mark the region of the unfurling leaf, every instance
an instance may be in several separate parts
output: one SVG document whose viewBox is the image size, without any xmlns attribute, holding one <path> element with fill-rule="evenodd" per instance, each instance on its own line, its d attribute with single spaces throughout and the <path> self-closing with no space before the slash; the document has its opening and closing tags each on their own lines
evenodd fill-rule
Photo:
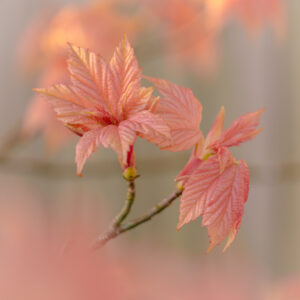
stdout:
<svg viewBox="0 0 300 300">
<path fill-rule="evenodd" d="M 107 63 L 102 57 L 86 49 L 70 45 L 70 56 L 68 62 L 72 85 L 56 85 L 47 89 L 37 89 L 36 91 L 46 95 L 53 106 L 58 118 L 69 128 L 78 135 L 82 136 L 76 148 L 76 161 L 79 174 L 87 158 L 102 145 L 113 148 L 117 153 L 123 169 L 130 167 L 129 163 L 134 163 L 133 145 L 138 135 L 154 143 L 162 140 L 170 142 L 171 138 L 170 129 L 167 123 L 155 111 L 159 98 L 152 96 L 153 88 L 145 88 L 140 86 L 142 74 L 132 48 L 125 37 L 116 49 L 111 61 Z M 132 159 L 128 159 L 129 152 Z"/>
<path fill-rule="evenodd" d="M 212 147 L 228 147 L 237 146 L 242 143 L 248 141 L 252 139 L 259 133 L 264 129 L 262 128 L 257 129 L 259 122 L 260 117 L 264 110 L 265 109 L 260 110 L 255 112 L 248 113 L 242 116 L 235 121 L 228 129 L 224 131 L 220 138 L 216 140 Z"/>
</svg>

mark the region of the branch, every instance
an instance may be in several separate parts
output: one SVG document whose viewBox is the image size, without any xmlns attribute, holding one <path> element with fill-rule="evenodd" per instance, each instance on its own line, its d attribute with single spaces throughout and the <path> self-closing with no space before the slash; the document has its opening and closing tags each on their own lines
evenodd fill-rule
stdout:
<svg viewBox="0 0 300 300">
<path fill-rule="evenodd" d="M 136 193 L 135 182 L 135 178 L 131 180 L 128 180 L 128 188 L 127 197 L 124 205 L 122 209 L 119 214 L 115 217 L 109 229 L 94 242 L 92 246 L 92 249 L 96 249 L 101 247 L 105 245 L 109 240 L 117 236 L 121 233 L 121 225 L 122 223 L 126 218 L 130 212 L 135 199 Z"/>
<path fill-rule="evenodd" d="M 92 246 L 92 250 L 96 250 L 104 246 L 107 242 L 123 233 L 128 231 L 152 219 L 152 217 L 153 217 L 158 214 L 164 210 L 172 204 L 174 200 L 181 196 L 182 192 L 182 190 L 176 189 L 170 196 L 164 199 L 154 206 L 149 212 L 142 216 L 127 223 L 123 224 L 119 223 L 120 224 L 118 227 L 112 228 L 98 238 L 96 240 L 93 244 Z"/>
<path fill-rule="evenodd" d="M 127 197 L 124 205 L 121 211 L 118 215 L 113 222 L 113 227 L 119 227 L 128 215 L 134 202 L 136 194 L 135 185 L 135 179 L 128 181 L 128 186 Z"/>
</svg>

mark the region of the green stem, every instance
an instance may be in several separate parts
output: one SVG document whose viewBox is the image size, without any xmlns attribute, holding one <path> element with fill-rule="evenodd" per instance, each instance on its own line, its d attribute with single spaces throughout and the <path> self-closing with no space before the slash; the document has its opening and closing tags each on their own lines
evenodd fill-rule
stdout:
<svg viewBox="0 0 300 300">
<path fill-rule="evenodd" d="M 120 224 L 116 227 L 112 227 L 105 233 L 98 238 L 94 243 L 92 247 L 93 251 L 94 250 L 98 249 L 104 246 L 107 242 L 123 233 L 128 231 L 152 219 L 156 215 L 160 213 L 172 204 L 177 198 L 181 196 L 183 190 L 176 189 L 170 196 L 164 199 L 157 204 L 144 215 L 127 223 L 123 224 L 122 225 L 122 221 L 117 224 Z M 115 219 L 120 221 L 120 217 L 122 213 Z M 129 214 L 127 213 L 125 217 Z"/>
<path fill-rule="evenodd" d="M 120 233 L 122 233 L 130 230 L 150 220 L 156 215 L 160 213 L 172 204 L 174 200 L 175 200 L 182 194 L 182 190 L 175 190 L 169 197 L 164 199 L 149 210 L 149 212 L 144 215 L 129 222 L 121 226 Z"/>
<path fill-rule="evenodd" d="M 113 226 L 115 227 L 119 227 L 126 218 L 130 212 L 135 199 L 136 194 L 135 181 L 136 180 L 130 180 L 132 181 L 128 181 L 128 186 L 127 197 L 124 205 L 121 211 L 114 220 L 113 222 Z"/>
<path fill-rule="evenodd" d="M 102 235 L 98 238 L 95 241 L 92 246 L 92 249 L 97 249 L 103 246 L 111 239 L 115 237 L 120 234 L 121 225 L 122 223 L 126 218 L 130 212 L 135 199 L 136 194 L 135 179 L 131 179 L 133 180 L 127 180 L 128 182 L 128 186 L 127 197 L 124 205 L 122 209 L 119 214 L 115 217 L 111 225 L 107 231 Z"/>
</svg>

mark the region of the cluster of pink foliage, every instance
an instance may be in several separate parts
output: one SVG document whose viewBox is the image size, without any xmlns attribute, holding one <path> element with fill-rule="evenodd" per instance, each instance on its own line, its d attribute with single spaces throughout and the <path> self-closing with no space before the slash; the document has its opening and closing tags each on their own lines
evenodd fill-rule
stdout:
<svg viewBox="0 0 300 300">
<path fill-rule="evenodd" d="M 208 234 L 210 238 L 210 244 L 209 251 L 218 244 L 229 234 L 228 240 L 225 246 L 224 252 L 234 239 L 240 226 L 244 208 L 244 204 L 248 198 L 249 184 L 249 172 L 246 164 L 244 160 L 236 161 L 229 151 L 229 147 L 238 145 L 255 137 L 262 129 L 256 129 L 259 122 L 259 118 L 263 110 L 246 114 L 238 119 L 226 130 L 222 134 L 225 110 L 222 108 L 206 138 L 202 138 L 195 147 L 189 162 L 177 177 L 177 181 L 182 181 L 184 185 L 184 191 L 181 199 L 178 229 L 186 224 L 202 215 L 202 225 L 207 227 Z"/>
<path fill-rule="evenodd" d="M 24 34 L 20 46 L 19 59 L 25 69 L 28 70 L 41 69 L 42 73 L 38 82 L 38 86 L 49 86 L 58 83 L 67 83 L 69 80 L 66 61 L 68 53 L 66 43 L 69 42 L 88 48 L 101 53 L 104 57 L 108 57 L 117 43 L 122 38 L 123 30 L 128 33 L 129 37 L 134 40 L 141 26 L 141 23 L 138 16 L 129 18 L 123 15 L 114 8 L 115 1 L 104 1 L 104 2 L 85 5 L 71 5 L 67 6 L 51 17 L 48 15 L 43 14 L 32 23 Z M 54 152 L 73 137 L 57 120 L 49 104 L 42 99 L 39 95 L 35 95 L 31 101 L 25 115 L 22 128 L 23 134 L 28 136 L 36 134 L 41 132 L 44 137 L 47 151 Z"/>
<path fill-rule="evenodd" d="M 256 129 L 262 110 L 242 116 L 228 129 L 222 133 L 224 118 L 223 107 L 205 141 L 199 127 L 202 116 L 202 106 L 188 88 L 178 86 L 165 80 L 146 77 L 154 85 L 163 97 L 152 96 L 153 87 L 141 87 L 142 73 L 132 48 L 125 37 L 116 49 L 110 61 L 106 62 L 101 56 L 83 48 L 70 45 L 70 52 L 68 66 L 71 78 L 71 84 L 59 84 L 48 88 L 35 90 L 45 95 L 53 106 L 57 116 L 69 129 L 81 137 L 76 148 L 76 159 L 78 174 L 80 174 L 88 157 L 101 146 L 110 147 L 117 153 L 121 165 L 124 170 L 129 167 L 135 168 L 134 144 L 138 136 L 159 146 L 162 150 L 183 151 L 195 146 L 191 160 L 176 179 L 182 182 L 184 190 L 182 195 L 178 228 L 202 215 L 210 237 L 210 249 L 217 245 L 229 234 L 229 238 L 226 247 L 232 242 L 240 226 L 244 205 L 248 197 L 249 175 L 245 161 L 236 161 L 229 152 L 228 147 L 234 146 L 253 138 L 261 131 Z"/>
</svg>

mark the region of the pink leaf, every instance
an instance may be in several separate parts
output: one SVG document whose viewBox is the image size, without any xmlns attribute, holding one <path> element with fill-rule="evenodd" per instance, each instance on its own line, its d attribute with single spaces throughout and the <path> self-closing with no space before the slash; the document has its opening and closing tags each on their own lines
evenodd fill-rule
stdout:
<svg viewBox="0 0 300 300">
<path fill-rule="evenodd" d="M 208 249 L 208 252 L 218 244 L 228 235 L 228 239 L 223 251 L 225 251 L 234 239 L 240 226 L 244 210 L 244 203 L 247 201 L 249 188 L 249 172 L 246 164 L 243 160 L 237 163 L 233 164 L 222 173 L 212 187 L 212 189 L 217 186 L 221 189 L 219 190 L 214 189 L 208 199 L 202 221 L 202 225 L 207 227 L 208 234 L 210 238 L 210 245 Z"/>
<path fill-rule="evenodd" d="M 114 151 L 120 155 L 122 154 L 122 147 L 119 134 L 118 127 L 119 126 L 112 125 L 108 125 L 101 130 L 101 141 L 104 147 L 107 148 L 111 147 Z"/>
<path fill-rule="evenodd" d="M 92 153 L 96 151 L 101 144 L 101 138 L 100 140 L 101 133 L 101 129 L 96 129 L 88 132 L 82 136 L 76 146 L 76 153 L 77 173 L 79 175 L 81 175 L 82 170 L 85 163 L 87 159 Z"/>
<path fill-rule="evenodd" d="M 114 105 L 118 106 L 119 114 L 122 114 L 126 110 L 127 102 L 131 101 L 135 97 L 136 91 L 140 85 L 140 81 L 142 76 L 141 69 L 139 68 L 137 60 L 134 54 L 134 51 L 130 44 L 125 36 L 123 40 L 116 49 L 112 58 L 110 62 L 111 78 L 111 85 L 113 97 L 115 103 Z"/>
<path fill-rule="evenodd" d="M 262 131 L 262 128 L 256 129 L 259 124 L 259 119 L 264 109 L 262 109 L 255 112 L 245 114 L 236 120 L 221 136 L 212 146 L 216 148 L 221 146 L 222 147 L 227 147 L 236 146 L 242 143 L 252 139 L 260 132 Z"/>
<path fill-rule="evenodd" d="M 217 156 L 220 166 L 220 173 L 222 173 L 225 169 L 225 168 L 233 163 L 235 163 L 235 160 L 228 149 L 228 148 L 223 147 L 218 149 Z"/>
<path fill-rule="evenodd" d="M 122 153 L 122 148 L 120 140 L 119 132 L 118 131 L 118 126 L 110 125 L 105 127 L 89 131 L 83 135 L 80 139 L 76 147 L 76 153 L 77 173 L 80 175 L 84 165 L 88 157 L 94 152 L 102 145 L 107 148 L 108 147 L 112 147 L 120 156 Z"/>
<path fill-rule="evenodd" d="M 214 143 L 217 139 L 219 139 L 222 133 L 223 129 L 225 115 L 225 111 L 224 107 L 222 107 L 216 118 L 214 123 L 209 132 L 205 140 L 205 144 L 207 147 Z"/>
<path fill-rule="evenodd" d="M 219 175 L 220 173 L 220 164 L 217 158 L 214 156 L 201 163 L 195 171 L 191 174 L 189 179 L 184 186 L 184 191 L 181 198 L 180 205 L 180 211 L 179 222 L 177 226 L 178 230 L 184 225 L 196 219 L 204 213 L 205 204 L 206 200 L 206 194 L 209 188 Z"/>
<path fill-rule="evenodd" d="M 125 101 L 122 102 L 123 117 L 126 118 L 131 115 L 139 112 L 144 110 L 148 110 L 151 112 L 155 110 L 155 108 L 159 102 L 160 98 L 158 97 L 153 97 L 152 93 L 153 93 L 154 88 L 152 87 L 148 88 L 142 87 L 137 90 L 137 91 L 133 97 L 129 98 Z"/>
<path fill-rule="evenodd" d="M 150 141 L 156 140 L 156 138 L 162 138 L 162 139 L 170 141 L 171 139 L 170 129 L 165 122 L 161 117 L 148 111 L 142 111 L 140 112 L 135 114 L 128 118 L 128 123 L 129 121 L 131 125 L 140 136 Z"/>
<path fill-rule="evenodd" d="M 221 155 L 215 155 L 202 162 L 196 170 L 192 174 L 187 182 L 186 182 L 180 205 L 180 214 L 178 226 L 179 228 L 202 215 L 202 225 L 207 227 L 208 234 L 210 238 L 210 245 L 208 251 L 218 244 L 229 234 L 229 237 L 224 250 L 228 247 L 235 237 L 240 225 L 245 203 L 247 199 L 249 187 L 249 174 L 247 166 L 244 161 L 235 162 L 229 151 L 225 149 Z M 220 165 L 220 159 L 224 162 Z"/>
<path fill-rule="evenodd" d="M 82 98 L 79 97 L 76 93 L 73 87 L 62 84 L 58 84 L 49 88 L 41 89 L 34 89 L 34 91 L 42 94 L 48 96 L 48 100 L 54 107 L 55 110 L 57 106 L 58 107 L 63 107 L 68 104 L 71 104 L 76 105 L 81 108 L 85 108 L 90 106 L 86 99 Z M 65 103 L 63 102 L 67 102 L 67 104 Z"/>
<path fill-rule="evenodd" d="M 70 52 L 68 62 L 68 66 L 73 86 L 79 96 L 80 94 L 82 98 L 87 99 L 95 106 L 101 105 L 107 110 L 111 110 L 110 103 L 108 103 L 108 88 L 106 84 L 109 74 L 108 67 L 105 61 L 101 56 L 91 52 L 87 49 L 81 48 L 70 44 Z"/>
<path fill-rule="evenodd" d="M 93 106 L 89 106 L 89 104 L 85 98 L 80 98 L 75 91 L 73 87 L 60 84 L 61 85 L 55 85 L 49 88 L 45 89 L 36 89 L 34 90 L 47 96 L 48 96 L 48 100 L 53 106 L 56 113 L 56 117 L 60 120 L 65 123 L 66 126 L 74 129 L 76 127 L 76 132 L 82 135 L 83 131 L 79 128 L 83 127 L 89 130 L 99 127 L 99 123 L 97 117 L 99 113 Z"/>
<path fill-rule="evenodd" d="M 194 96 L 191 90 L 184 87 L 181 87 L 165 80 L 150 77 L 146 77 L 146 79 L 153 83 L 157 88 L 163 97 L 157 105 L 155 112 L 162 117 L 169 126 L 171 130 L 171 135 L 173 140 L 173 144 L 171 144 L 167 141 L 163 140 L 157 141 L 161 148 L 161 149 L 175 151 L 181 151 L 189 149 L 197 143 L 201 136 L 201 132 L 199 128 L 202 115 L 202 107 L 199 101 Z"/>
<path fill-rule="evenodd" d="M 177 176 L 175 180 L 177 182 L 182 182 L 184 185 L 188 179 L 193 172 L 197 169 L 202 162 L 202 160 L 197 157 L 192 153 L 192 154 L 188 162 L 185 166 Z"/>
</svg>

